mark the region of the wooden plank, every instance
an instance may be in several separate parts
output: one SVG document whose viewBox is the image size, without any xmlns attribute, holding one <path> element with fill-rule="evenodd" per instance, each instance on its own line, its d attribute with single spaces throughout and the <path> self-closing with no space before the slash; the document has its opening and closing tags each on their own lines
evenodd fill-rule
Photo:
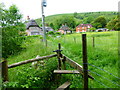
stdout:
<svg viewBox="0 0 120 90">
<path fill-rule="evenodd" d="M 69 86 L 70 86 L 70 82 L 66 81 L 68 82 L 66 82 L 57 88 L 56 90 L 63 90 Z"/>
<path fill-rule="evenodd" d="M 80 73 L 83 73 L 82 66 L 77 63 L 66 56 L 64 55 L 62 56 L 66 58 L 66 62 L 67 62 L 73 67 L 78 70 L 79 70 Z"/>
<path fill-rule="evenodd" d="M 54 70 L 54 73 L 59 74 L 80 74 L 80 72 L 76 70 Z"/>
<path fill-rule="evenodd" d="M 67 62 L 73 67 L 76 69 L 83 75 L 83 70 L 82 66 L 77 63 L 69 58 L 63 54 L 62 53 L 62 57 L 66 57 L 66 62 Z M 94 79 L 94 77 L 92 77 L 92 76 L 88 74 L 88 77 L 92 79 Z"/>
<path fill-rule="evenodd" d="M 45 56 L 41 57 L 32 59 L 27 60 L 16 63 L 9 65 L 8 64 L 8 68 L 12 68 L 18 66 L 29 63 L 36 61 L 37 61 L 50 58 L 55 57 L 58 55 L 56 54 L 51 54 L 53 55 Z"/>
</svg>

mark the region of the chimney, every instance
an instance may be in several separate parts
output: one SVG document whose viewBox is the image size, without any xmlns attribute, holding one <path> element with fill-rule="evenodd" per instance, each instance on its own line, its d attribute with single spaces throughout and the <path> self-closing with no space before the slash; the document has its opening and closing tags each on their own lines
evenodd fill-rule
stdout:
<svg viewBox="0 0 120 90">
<path fill-rule="evenodd" d="M 30 17 L 28 15 L 27 18 L 28 22 L 30 19 Z"/>
</svg>

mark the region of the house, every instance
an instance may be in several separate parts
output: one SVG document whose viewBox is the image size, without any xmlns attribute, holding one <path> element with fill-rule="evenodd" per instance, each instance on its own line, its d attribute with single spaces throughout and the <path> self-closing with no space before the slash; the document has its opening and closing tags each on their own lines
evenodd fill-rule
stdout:
<svg viewBox="0 0 120 90">
<path fill-rule="evenodd" d="M 108 29 L 106 28 L 100 28 L 95 31 L 97 32 L 101 32 L 108 31 Z"/>
<path fill-rule="evenodd" d="M 50 31 L 54 31 L 55 30 L 50 27 L 46 26 L 45 27 L 46 33 Z M 41 28 L 42 28 L 42 27 L 41 26 Z"/>
<path fill-rule="evenodd" d="M 81 32 L 85 32 L 89 31 L 89 29 L 93 26 L 90 24 L 81 24 L 76 27 L 76 31 L 77 33 Z"/>
<path fill-rule="evenodd" d="M 27 24 L 26 25 L 26 30 L 27 28 L 26 32 L 28 36 L 35 35 L 42 35 L 43 33 L 43 32 L 42 28 L 39 27 L 35 20 L 29 20 Z"/>
<path fill-rule="evenodd" d="M 65 26 L 63 23 L 62 25 L 58 31 L 59 33 L 60 31 L 62 35 L 63 34 L 72 33 L 72 32 L 69 27 L 65 24 Z"/>
</svg>

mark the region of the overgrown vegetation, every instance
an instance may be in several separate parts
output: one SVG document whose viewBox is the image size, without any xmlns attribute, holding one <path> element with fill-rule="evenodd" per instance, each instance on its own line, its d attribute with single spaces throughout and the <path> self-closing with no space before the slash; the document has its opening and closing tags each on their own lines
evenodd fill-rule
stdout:
<svg viewBox="0 0 120 90">
<path fill-rule="evenodd" d="M 34 69 L 34 67 L 31 67 L 31 64 L 22 65 L 12 69 L 9 69 L 9 77 L 10 81 L 7 85 L 7 87 L 11 87 L 38 88 L 56 88 L 60 85 L 64 83 L 65 81 L 69 81 L 72 83 L 70 87 L 71 88 L 83 88 L 82 78 L 81 75 L 63 75 L 62 74 L 61 79 L 58 79 L 55 81 L 54 82 L 55 78 L 53 74 L 53 70 L 57 69 L 57 58 L 53 58 L 53 59 L 46 60 L 45 59 L 44 64 L 40 64 L 38 69 Z M 32 36 L 26 37 L 26 40 L 24 44 L 23 44 L 26 49 L 17 55 L 12 56 L 8 58 L 9 65 L 10 64 L 29 59 L 34 58 L 38 55 L 43 56 L 48 55 L 53 53 L 52 51 L 57 49 L 57 44 L 60 43 L 61 43 L 62 47 L 62 53 L 64 54 L 75 61 L 81 65 L 82 65 L 82 47 L 81 34 L 71 34 L 69 35 L 60 35 L 62 36 L 58 38 L 54 36 L 49 37 L 48 42 L 48 47 L 45 48 L 43 44 L 44 43 L 39 40 L 39 36 L 33 37 L 35 36 Z M 94 33 L 96 32 L 89 32 L 91 33 L 87 33 L 88 59 L 88 63 L 89 63 L 105 70 L 106 70 L 116 76 L 118 76 L 118 52 L 117 54 L 118 46 L 118 32 L 100 32 Z M 118 88 L 118 86 L 116 84 L 112 83 L 113 82 L 118 83 L 118 79 L 107 73 L 89 65 L 89 70 L 91 70 L 90 74 L 96 79 L 94 80 L 90 80 L 89 78 L 89 87 L 92 88 L 108 88 L 101 84 L 96 81 L 97 80 L 103 83 L 107 86 L 111 88 Z M 92 38 L 95 37 L 95 47 L 92 46 Z M 67 65 L 67 70 L 73 70 L 73 67 L 72 69 L 68 63 Z M 110 82 L 102 77 L 105 77 L 112 81 Z M 96 75 L 96 73 L 100 74 L 101 76 Z M 95 73 L 91 73 L 94 72 L 95 72 Z"/>
<path fill-rule="evenodd" d="M 21 20 L 22 16 L 22 14 L 20 14 L 18 8 L 14 5 L 10 6 L 9 9 L 5 9 L 5 8 L 4 4 L 0 3 L 1 19 L 1 23 L 0 23 L 2 31 L 2 57 L 5 58 L 10 57 L 8 56 L 16 53 L 21 50 L 21 44 L 24 39 L 21 37 L 25 34 L 21 33 L 21 32 L 25 30 L 25 26 L 22 22 Z"/>
<path fill-rule="evenodd" d="M 22 16 L 19 12 L 18 8 L 14 5 L 10 6 L 9 9 L 5 9 L 3 4 L 0 4 L 0 11 L 2 18 L 1 23 L 0 23 L 2 27 L 2 57 L 6 58 L 8 60 L 8 64 L 11 64 L 26 60 L 33 58 L 36 58 L 37 55 L 44 56 L 51 54 L 53 54 L 53 51 L 57 49 L 57 44 L 61 42 L 62 48 L 62 53 L 64 54 L 73 60 L 82 65 L 82 46 L 81 33 L 76 34 L 62 35 L 58 32 L 52 32 L 47 33 L 47 47 L 45 47 L 45 46 L 41 39 L 43 39 L 42 36 L 37 35 L 35 36 L 24 36 L 24 34 L 22 31 L 26 30 L 24 25 L 21 21 Z M 116 76 L 118 76 L 118 69 L 119 71 L 118 64 L 118 32 L 87 32 L 87 36 L 88 62 L 91 64 L 96 66 L 97 67 L 90 66 L 89 65 L 90 74 L 96 79 L 94 80 L 89 80 L 89 87 L 92 88 L 106 88 L 106 86 L 112 88 L 118 88 L 118 79 L 107 73 L 103 71 L 106 70 Z M 43 63 L 39 63 L 37 69 L 33 68 L 31 64 L 31 63 L 23 65 L 13 68 L 9 69 L 9 82 L 3 83 L 3 87 L 12 88 L 56 88 L 60 85 L 64 83 L 65 81 L 69 81 L 72 83 L 70 87 L 71 88 L 83 88 L 83 84 L 82 81 L 83 79 L 81 75 L 61 75 L 61 79 L 56 79 L 56 77 L 53 73 L 53 70 L 57 69 L 57 57 L 49 59 L 43 61 Z M 69 29 L 75 30 L 75 27 L 80 24 L 84 23 L 85 24 L 91 23 L 95 26 L 90 30 L 96 30 L 94 29 L 106 27 L 110 29 L 120 30 L 119 24 L 118 17 L 116 17 L 118 13 L 116 12 L 90 12 L 88 13 L 81 13 L 67 14 L 55 15 L 46 17 L 46 23 L 54 29 L 56 30 L 59 29 L 62 24 L 66 24 L 71 28 Z M 92 41 L 94 36 L 95 40 L 95 47 L 93 47 Z M 67 69 L 73 70 L 73 69 L 68 63 L 67 65 Z M 38 18 L 36 21 L 40 24 L 41 21 Z M 105 84 L 103 85 L 96 81 L 97 80 L 101 82 Z M 96 67 L 102 68 L 99 71 Z M 110 80 L 106 80 L 106 79 L 102 77 L 106 77 Z"/>
</svg>

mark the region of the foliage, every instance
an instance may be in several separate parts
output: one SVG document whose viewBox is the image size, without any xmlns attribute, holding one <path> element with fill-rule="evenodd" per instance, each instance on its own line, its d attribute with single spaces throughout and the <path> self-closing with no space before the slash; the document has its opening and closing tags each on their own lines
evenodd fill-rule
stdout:
<svg viewBox="0 0 120 90">
<path fill-rule="evenodd" d="M 74 20 L 74 21 L 73 23 L 72 21 L 70 22 L 74 24 L 67 23 L 67 25 L 71 28 L 76 29 L 74 28 L 80 24 L 92 24 L 90 23 L 94 22 L 94 20 L 101 16 L 104 16 L 106 20 L 106 24 L 107 23 L 113 19 L 118 15 L 118 12 L 91 12 L 81 13 L 75 12 L 73 13 L 63 14 L 59 14 L 48 16 L 45 18 L 45 23 L 49 24 L 49 26 L 53 28 L 53 29 L 57 31 L 60 27 L 61 25 L 62 24 L 63 24 L 70 21 L 67 21 L 71 19 L 69 18 L 73 18 L 70 20 Z M 106 25 L 102 25 L 101 23 L 95 23 L 97 24 L 94 23 L 93 25 L 98 28 L 105 26 Z M 36 19 L 37 22 L 40 26 L 41 22 L 41 17 L 40 19 Z M 69 19 L 66 21 L 65 17 L 66 17 Z M 64 18 L 65 20 L 63 20 Z"/>
<path fill-rule="evenodd" d="M 18 52 L 22 49 L 21 44 L 24 39 L 24 37 L 19 37 L 21 36 L 17 33 L 19 33 L 16 26 L 12 26 L 10 27 L 6 27 L 2 28 L 2 57 L 7 58 L 8 56 Z"/>
<path fill-rule="evenodd" d="M 96 28 L 104 28 L 106 26 L 107 22 L 104 16 L 99 16 L 99 17 L 95 19 L 92 23 L 92 25 Z"/>
<path fill-rule="evenodd" d="M 31 64 L 27 64 L 11 69 L 9 69 L 9 78 L 10 80 L 7 86 L 3 85 L 6 87 L 12 87 L 17 88 L 15 87 L 21 88 L 19 87 L 26 88 L 56 88 L 65 82 L 69 80 L 72 84 L 71 83 L 70 88 L 83 88 L 83 85 L 82 80 L 83 80 L 82 76 L 78 74 L 78 75 L 72 74 L 74 75 L 63 75 L 62 74 L 61 79 L 55 80 L 55 78 L 52 72 L 53 72 L 53 70 L 57 69 L 57 58 L 53 58 L 53 59 L 46 60 L 44 61 L 45 63 L 44 64 L 40 64 L 38 69 L 33 69 L 35 68 L 31 67 Z M 70 35 L 66 35 L 62 37 L 57 38 L 53 37 L 49 37 L 48 43 L 48 47 L 44 47 L 44 43 L 40 42 L 39 41 L 39 37 L 27 36 L 25 41 L 23 44 L 26 48 L 26 50 L 24 50 L 18 55 L 14 55 L 8 58 L 9 64 L 11 64 L 22 61 L 34 58 L 38 55 L 43 56 L 48 55 L 53 53 L 52 51 L 57 49 L 58 42 L 59 43 L 61 43 L 62 53 L 64 54 L 81 65 L 82 65 L 82 49 L 81 34 L 72 34 Z M 88 59 L 88 63 L 92 64 L 108 71 L 116 76 L 118 75 L 118 53 L 117 48 L 118 50 L 118 45 L 117 38 L 118 32 L 90 32 L 88 33 L 87 34 L 87 45 Z M 118 82 L 118 79 L 117 79 L 106 73 L 94 67 L 90 66 L 89 65 L 89 70 L 100 74 L 101 75 L 107 78 L 108 78 L 116 83 Z M 114 84 L 101 77 L 96 75 L 93 73 L 89 72 L 96 80 L 100 81 L 106 85 L 111 88 L 116 88 L 118 87 Z M 89 88 L 107 88 L 94 80 L 89 80 Z M 95 37 L 95 47 L 92 47 L 92 37 Z M 67 70 L 73 70 L 70 65 L 66 63 Z M 76 38 L 76 42 L 75 40 Z"/>
<path fill-rule="evenodd" d="M 54 76 L 52 72 L 53 72 L 53 70 L 57 68 L 57 58 L 55 57 L 56 58 L 46 59 L 42 61 L 45 62 L 41 64 L 39 61 L 38 68 L 36 69 L 34 68 L 31 63 L 23 65 L 13 68 L 9 69 L 8 73 L 9 77 L 9 81 L 8 83 L 4 83 L 3 86 L 3 87 L 12 88 L 50 88 L 52 86 L 54 78 Z M 45 47 L 43 42 L 40 41 L 39 36 L 25 36 L 26 40 L 25 38 L 24 44 L 23 42 L 22 44 L 26 49 L 19 53 L 19 55 L 13 55 L 7 59 L 8 61 L 8 65 L 11 64 L 26 60 L 34 58 L 36 58 L 37 55 L 44 56 L 48 55 L 53 54 L 53 50 L 56 50 L 55 47 L 51 46 L 51 42 L 48 42 L 48 47 Z"/>
<path fill-rule="evenodd" d="M 120 30 L 120 23 L 118 19 L 118 15 L 115 19 L 113 19 L 107 23 L 106 27 L 110 30 L 113 30 L 111 29 L 116 30 Z"/>
<path fill-rule="evenodd" d="M 94 65 L 98 67 L 106 70 L 116 76 L 118 76 L 118 69 L 119 71 L 118 64 L 118 33 L 120 32 L 88 32 L 87 35 L 87 47 L 88 63 Z M 62 47 L 62 53 L 69 57 L 71 59 L 75 61 L 81 65 L 83 64 L 82 59 L 82 44 L 81 40 L 82 38 L 81 34 L 74 34 L 70 35 L 67 35 L 57 39 L 57 38 L 55 39 L 51 38 L 52 42 L 53 40 L 54 45 L 57 45 L 57 43 L 61 43 Z M 96 80 L 92 81 L 93 80 L 89 80 L 89 88 L 107 88 L 103 85 L 102 85 L 96 81 L 97 80 L 106 85 L 107 86 L 111 88 L 118 88 L 118 86 L 113 83 L 111 83 L 114 82 L 117 83 L 118 83 L 118 79 L 107 73 L 95 67 L 93 67 L 90 65 L 88 65 L 90 71 L 93 71 L 91 72 L 89 72 Z M 81 76 L 79 75 L 78 75 L 79 77 L 78 78 L 75 74 L 74 76 L 70 75 L 69 76 L 65 75 L 67 77 L 63 77 L 60 79 L 64 79 L 62 83 L 61 84 L 63 83 L 66 78 L 72 82 L 72 86 L 71 84 L 70 88 L 83 88 L 83 83 L 79 83 L 81 82 L 81 78 L 80 80 L 77 79 Z M 92 44 L 93 36 L 95 39 L 95 47 L 93 47 L 93 42 Z M 74 69 L 67 65 L 67 70 L 72 70 Z M 100 74 L 101 76 L 99 76 L 93 73 L 91 73 L 94 72 Z M 102 76 L 107 78 L 110 79 L 108 80 L 102 78 Z M 112 82 L 111 82 L 108 81 L 111 80 Z M 74 81 L 75 80 L 77 81 Z"/>
<path fill-rule="evenodd" d="M 54 32 L 56 33 L 54 34 L 61 35 L 61 32 Z"/>
<path fill-rule="evenodd" d="M 86 24 L 90 24 L 94 19 L 94 17 L 93 16 L 89 16 L 83 19 L 84 22 L 82 23 Z"/>
<path fill-rule="evenodd" d="M 55 34 L 54 31 L 50 31 L 46 34 L 54 35 Z"/>
<path fill-rule="evenodd" d="M 8 8 L 10 9 L 6 9 L 2 6 L 0 6 L 2 14 L 1 13 L 2 20 L 1 18 L 2 37 L 2 56 L 5 58 L 7 58 L 9 55 L 14 54 L 19 51 L 21 50 L 21 44 L 24 39 L 22 36 L 26 34 L 23 32 L 25 30 L 25 26 L 21 21 L 22 16 L 19 12 L 18 8 L 14 5 L 13 5 Z"/>
<path fill-rule="evenodd" d="M 95 27 L 91 27 L 90 29 L 91 31 L 95 31 L 97 29 Z"/>
<path fill-rule="evenodd" d="M 62 16 L 58 18 L 54 21 L 54 25 L 56 29 L 59 29 L 62 25 L 63 24 L 69 25 L 67 26 L 73 28 L 75 27 L 75 19 L 71 16 Z"/>
</svg>

